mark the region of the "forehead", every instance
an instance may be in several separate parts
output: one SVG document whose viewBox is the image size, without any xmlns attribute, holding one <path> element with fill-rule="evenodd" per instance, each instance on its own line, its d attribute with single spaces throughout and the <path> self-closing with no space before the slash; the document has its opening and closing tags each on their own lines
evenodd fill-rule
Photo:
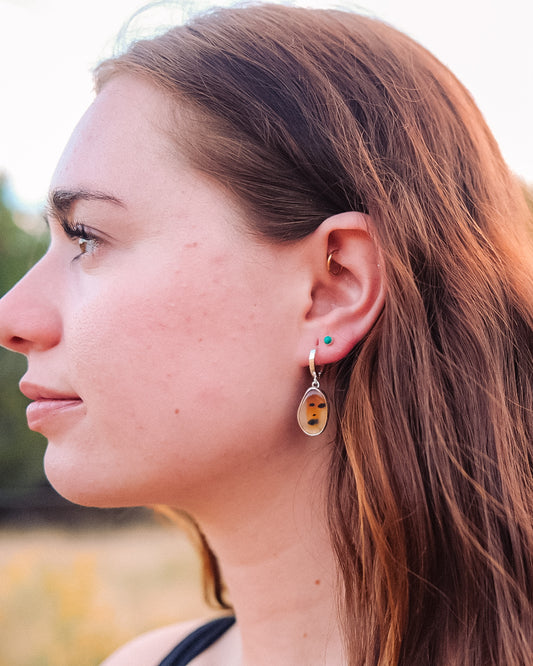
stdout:
<svg viewBox="0 0 533 666">
<path fill-rule="evenodd" d="M 60 159 L 52 180 L 52 188 L 72 188 L 101 189 L 102 184 L 108 183 L 122 190 L 125 195 L 143 183 L 151 182 L 157 174 L 161 178 L 161 172 L 175 167 L 177 160 L 177 152 L 167 135 L 172 113 L 170 100 L 162 91 L 144 80 L 128 76 L 117 76 L 109 81 L 97 96 L 77 125 Z"/>
<path fill-rule="evenodd" d="M 108 81 L 80 121 L 64 151 L 52 180 L 50 189 L 51 211 L 57 210 L 57 201 L 73 214 L 75 205 L 85 216 L 90 208 L 92 218 L 97 219 L 105 202 L 111 199 L 121 205 L 112 208 L 122 221 L 127 219 L 129 229 L 142 229 L 143 234 L 154 236 L 161 232 L 175 237 L 177 227 L 190 230 L 193 225 L 207 227 L 205 220 L 218 212 L 216 224 L 227 234 L 230 229 L 232 238 L 246 227 L 241 209 L 226 188 L 191 166 L 180 148 L 180 138 L 189 128 L 189 113 L 158 88 L 140 78 L 120 75 Z M 109 218 L 111 208 L 107 206 L 102 217 Z"/>
</svg>

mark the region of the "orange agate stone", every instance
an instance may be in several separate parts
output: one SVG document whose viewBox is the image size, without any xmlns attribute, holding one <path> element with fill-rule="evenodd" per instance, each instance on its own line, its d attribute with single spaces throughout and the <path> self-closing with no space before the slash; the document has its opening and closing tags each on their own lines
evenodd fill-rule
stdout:
<svg viewBox="0 0 533 666">
<path fill-rule="evenodd" d="M 326 397 L 320 389 L 311 386 L 305 393 L 300 403 L 297 414 L 298 422 L 303 431 L 310 436 L 318 435 L 323 432 L 327 424 L 328 418 L 328 407 Z"/>
</svg>

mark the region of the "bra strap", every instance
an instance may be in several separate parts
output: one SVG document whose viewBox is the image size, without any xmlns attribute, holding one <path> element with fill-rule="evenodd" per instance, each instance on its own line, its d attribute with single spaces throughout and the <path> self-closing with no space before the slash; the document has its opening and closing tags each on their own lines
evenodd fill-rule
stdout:
<svg viewBox="0 0 533 666">
<path fill-rule="evenodd" d="M 160 663 L 159 666 L 185 666 L 197 656 L 209 647 L 229 629 L 235 622 L 235 617 L 231 616 L 225 616 L 211 621 L 201 626 L 183 639 Z"/>
</svg>

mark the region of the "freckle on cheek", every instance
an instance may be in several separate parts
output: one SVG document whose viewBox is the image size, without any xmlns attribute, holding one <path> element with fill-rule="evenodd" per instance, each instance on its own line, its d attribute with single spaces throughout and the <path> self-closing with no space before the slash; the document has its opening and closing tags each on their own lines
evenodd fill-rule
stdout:
<svg viewBox="0 0 533 666">
<path fill-rule="evenodd" d="M 174 412 L 176 415 L 179 414 L 179 410 L 180 412 L 179 408 L 175 408 Z"/>
</svg>

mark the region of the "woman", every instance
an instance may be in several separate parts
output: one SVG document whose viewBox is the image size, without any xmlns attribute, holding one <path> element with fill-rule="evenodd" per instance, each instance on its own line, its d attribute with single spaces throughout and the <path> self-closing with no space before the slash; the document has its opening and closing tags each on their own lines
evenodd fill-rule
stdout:
<svg viewBox="0 0 533 666">
<path fill-rule="evenodd" d="M 185 511 L 197 522 L 219 560 L 237 621 L 224 620 L 174 648 L 194 626 L 171 627 L 144 636 L 116 653 L 106 664 L 235 664 L 526 665 L 533 659 L 532 439 L 533 435 L 533 253 L 526 205 L 474 103 L 459 82 L 423 48 L 385 24 L 353 14 L 265 5 L 211 12 L 152 40 L 135 42 L 125 54 L 101 64 L 96 72 L 97 95 L 66 148 L 53 178 L 48 216 L 52 239 L 48 253 L 0 303 L 1 343 L 29 358 L 21 389 L 29 397 L 28 424 L 48 437 L 45 467 L 52 484 L 71 501 L 94 506 L 169 505 Z"/>
</svg>

